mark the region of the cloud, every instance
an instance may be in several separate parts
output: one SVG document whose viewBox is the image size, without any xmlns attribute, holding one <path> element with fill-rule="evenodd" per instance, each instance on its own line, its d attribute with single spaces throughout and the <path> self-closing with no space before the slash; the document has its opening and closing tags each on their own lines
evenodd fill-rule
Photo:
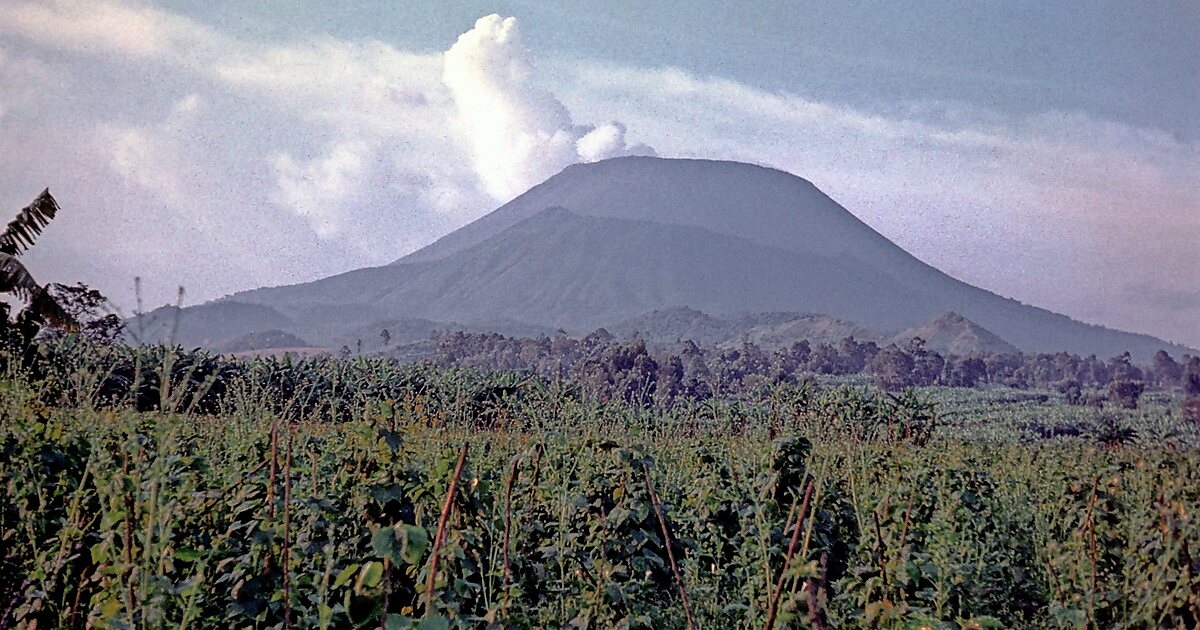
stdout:
<svg viewBox="0 0 1200 630">
<path fill-rule="evenodd" d="M 176 14 L 131 2 L 80 0 L 51 0 L 44 2 L 11 2 L 0 15 L 0 32 L 16 35 L 48 47 L 88 54 L 109 54 L 144 59 L 166 59 L 191 65 L 201 64 L 231 47 L 232 40 L 202 24 Z"/>
<path fill-rule="evenodd" d="M 508 200 L 568 165 L 581 160 L 591 161 L 628 154 L 632 148 L 626 145 L 624 124 L 610 123 L 598 127 L 574 124 L 570 113 L 552 93 L 535 83 L 532 54 L 524 47 L 517 19 L 493 14 L 479 19 L 472 29 L 461 35 L 445 54 L 444 80 L 453 95 L 460 123 L 471 144 L 475 167 L 488 192 L 497 199 Z M 643 145 L 636 152 L 650 152 Z"/>
<path fill-rule="evenodd" d="M 348 142 L 335 145 L 328 155 L 301 166 L 289 155 L 280 155 L 275 158 L 273 167 L 278 179 L 278 187 L 272 199 L 307 218 L 318 236 L 324 238 L 338 235 L 342 227 L 338 215 L 346 198 L 354 195 L 360 189 L 371 149 L 363 142 Z"/>
<path fill-rule="evenodd" d="M 322 38 L 312 41 L 265 47 L 250 54 L 227 57 L 214 64 L 210 71 L 218 80 L 238 90 L 250 92 L 273 106 L 309 121 L 329 126 L 347 134 L 404 135 L 448 139 L 448 118 L 452 105 L 441 81 L 442 55 L 404 52 L 379 41 L 349 41 Z"/>
<path fill-rule="evenodd" d="M 266 48 L 253 54 L 223 59 L 210 70 L 212 75 L 225 84 L 258 94 L 283 112 L 328 129 L 329 137 L 321 146 L 304 152 L 280 151 L 269 158 L 276 181 L 271 201 L 306 219 L 320 238 L 349 240 L 370 251 L 384 250 L 382 243 L 373 244 L 347 227 L 368 224 L 367 234 L 377 235 L 398 222 L 389 213 L 421 216 L 429 234 L 469 220 L 573 163 L 629 154 L 654 154 L 646 145 L 628 146 L 623 124 L 575 125 L 561 102 L 534 81 L 532 56 L 521 43 L 516 19 L 491 16 L 482 19 L 444 54 L 414 54 L 377 41 L 348 42 L 329 38 Z"/>
<path fill-rule="evenodd" d="M 657 154 L 650 146 L 643 144 L 630 146 L 626 144 L 625 135 L 625 126 L 617 122 L 611 122 L 597 126 L 581 136 L 576 142 L 576 150 L 580 158 L 586 163 L 623 155 L 632 155 L 653 156 Z"/>
<path fill-rule="evenodd" d="M 248 101 L 252 107 L 275 111 L 306 126 L 304 135 L 261 156 L 275 184 L 267 199 L 306 221 L 320 239 L 355 239 L 357 247 L 380 252 L 384 238 L 371 245 L 345 227 L 375 221 L 366 232 L 376 235 L 400 222 L 419 230 L 405 242 L 415 242 L 470 219 L 575 162 L 632 154 L 654 154 L 648 145 L 628 145 L 624 124 L 578 125 L 554 95 L 536 83 L 531 53 L 524 47 L 515 18 L 484 17 L 445 53 L 424 54 L 404 51 L 377 40 L 348 41 L 327 37 L 268 44 L 232 37 L 182 15 L 136 2 L 51 0 L 16 4 L 0 18 L 0 32 L 52 49 L 91 55 L 104 60 L 182 69 Z M 178 133 L 164 128 L 165 123 L 102 122 L 101 135 L 111 145 L 110 166 L 125 180 L 174 203 L 190 178 L 180 176 Z M 173 117 L 179 119 L 200 102 L 174 103 Z M 362 208 L 364 196 L 383 207 Z M 389 217 L 389 212 L 406 212 L 408 217 Z"/>
<path fill-rule="evenodd" d="M 1146 301 L 1158 306 L 1173 310 L 1179 310 L 1200 309 L 1200 288 L 1193 287 L 1187 290 L 1167 288 L 1143 282 L 1127 286 L 1125 290 L 1132 299 Z"/>
<path fill-rule="evenodd" d="M 3 88 L 0 92 L 0 108 L 9 113 L 35 108 L 41 99 L 43 92 L 59 78 L 47 65 L 36 58 L 25 55 L 11 53 L 2 46 L 4 42 L 0 41 L 0 84 Z"/>
<path fill-rule="evenodd" d="M 976 285 L 1089 320 L 1163 335 L 1196 345 L 1200 306 L 1171 292 L 1200 285 L 1200 266 L 1192 263 L 1200 232 L 1200 147 L 1163 133 L 1072 111 L 1013 115 L 950 101 L 852 107 L 671 68 L 635 68 L 533 55 L 525 46 L 515 18 L 483 17 L 444 52 L 411 52 L 386 41 L 310 36 L 265 41 L 215 28 L 168 10 L 133 1 L 11 0 L 0 11 L 0 197 L 12 207 L 49 184 L 64 204 L 63 214 L 31 253 L 31 261 L 110 289 L 127 286 L 132 275 L 161 277 L 168 296 L 177 282 L 189 285 L 191 299 L 210 298 L 236 288 L 309 280 L 357 267 L 387 263 L 486 212 L 571 163 L 652 150 L 629 139 L 648 142 L 665 155 L 733 159 L 772 165 L 808 178 L 880 232 L 928 262 Z"/>
<path fill-rule="evenodd" d="M 205 166 L 196 151 L 202 132 L 195 123 L 203 101 L 198 94 L 193 93 L 174 102 L 168 114 L 161 122 L 141 125 L 121 125 L 103 122 L 98 128 L 95 146 L 99 152 L 108 152 L 110 168 L 128 184 L 142 189 L 154 195 L 162 202 L 174 205 L 184 205 L 194 196 L 204 193 L 203 171 Z"/>
</svg>

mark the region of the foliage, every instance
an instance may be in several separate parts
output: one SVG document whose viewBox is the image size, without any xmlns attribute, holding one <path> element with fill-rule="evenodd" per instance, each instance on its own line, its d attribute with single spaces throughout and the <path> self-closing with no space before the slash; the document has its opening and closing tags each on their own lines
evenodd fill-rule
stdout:
<svg viewBox="0 0 1200 630">
<path fill-rule="evenodd" d="M 120 340 L 124 329 L 124 323 L 118 314 L 111 312 L 104 312 L 109 308 L 107 298 L 97 290 L 82 283 L 71 285 L 55 283 L 47 286 L 48 293 L 78 325 L 78 333 L 91 340 L 104 343 L 111 343 Z M 66 331 L 59 330 L 55 333 L 61 334 Z"/>
<path fill-rule="evenodd" d="M 760 382 L 753 396 L 680 399 L 669 408 L 642 404 L 646 379 L 664 372 L 639 351 L 612 354 L 600 343 L 590 355 L 625 377 L 618 397 L 594 396 L 584 382 L 411 365 L 371 358 L 237 361 L 163 346 L 135 349 L 69 336 L 5 352 L 0 397 L 0 625 L 119 627 L 686 627 L 688 614 L 702 627 L 919 627 L 1193 627 L 1200 622 L 1200 523 L 1191 512 L 1200 504 L 1200 426 L 1179 423 L 1171 395 L 1147 392 L 1137 410 L 1093 410 L 1065 405 L 1057 394 L 1013 390 L 911 389 L 889 394 L 862 387 Z M 692 605 L 685 611 L 676 583 L 681 581 Z M 747 372 L 756 359 L 738 352 Z"/>
<path fill-rule="evenodd" d="M 394 356 L 423 355 L 436 365 L 494 370 L 519 370 L 551 379 L 568 378 L 588 383 L 592 392 L 600 397 L 639 398 L 648 406 L 670 407 L 680 398 L 703 400 L 713 396 L 754 398 L 762 387 L 780 383 L 797 383 L 816 375 L 835 377 L 863 374 L 884 390 L 898 391 L 908 387 L 943 386 L 969 388 L 977 387 L 1058 388 L 1074 404 L 1104 404 L 1111 383 L 1121 383 L 1110 398 L 1120 406 L 1136 402 L 1132 387 L 1165 390 L 1194 387 L 1200 394 L 1200 357 L 1185 355 L 1181 364 L 1164 351 L 1155 356 L 1153 364 L 1142 369 L 1125 353 L 1104 361 L 1094 356 L 1082 357 L 1066 353 L 1002 354 L 971 356 L 944 355 L 926 348 L 921 338 L 913 338 L 905 348 L 892 344 L 881 348 L 874 342 L 861 342 L 849 337 L 835 343 L 810 344 L 807 340 L 769 352 L 744 337 L 738 345 L 703 348 L 688 340 L 668 347 L 648 346 L 643 340 L 621 341 L 601 328 L 581 339 L 560 334 L 554 337 L 520 338 L 491 333 L 455 332 L 435 335 L 432 352 L 419 349 L 424 346 L 392 349 Z M 622 357 L 639 357 L 640 367 L 632 373 Z M 642 389 L 627 392 L 631 377 Z"/>
<path fill-rule="evenodd" d="M 1114 401 L 1123 408 L 1130 409 L 1136 409 L 1140 398 L 1145 389 L 1145 385 L 1140 381 L 1134 381 L 1121 379 L 1110 382 L 1109 387 L 1109 398 Z"/>
<path fill-rule="evenodd" d="M 59 206 L 48 190 L 44 190 L 30 205 L 21 210 L 0 234 L 0 293 L 11 294 L 27 302 L 28 306 L 22 314 L 27 326 L 29 322 L 45 322 L 72 331 L 78 328 L 77 322 L 62 307 L 47 290 L 37 282 L 19 259 L 19 255 L 33 245 L 37 237 L 59 211 Z M 7 306 L 0 313 L 4 318 L 3 325 L 7 329 L 9 312 Z"/>
</svg>

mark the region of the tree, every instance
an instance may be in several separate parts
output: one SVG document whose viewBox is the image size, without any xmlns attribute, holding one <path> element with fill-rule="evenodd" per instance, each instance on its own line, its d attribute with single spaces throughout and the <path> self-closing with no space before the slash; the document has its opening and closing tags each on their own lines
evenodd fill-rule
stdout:
<svg viewBox="0 0 1200 630">
<path fill-rule="evenodd" d="M 947 385 L 955 387 L 973 388 L 986 374 L 986 365 L 983 360 L 977 357 L 956 357 L 952 356 L 946 359 L 941 380 Z"/>
<path fill-rule="evenodd" d="M 30 205 L 21 210 L 0 235 L 0 293 L 12 294 L 28 304 L 20 316 L 38 323 L 47 323 L 71 332 L 78 331 L 78 324 L 53 297 L 46 288 L 37 283 L 18 257 L 33 245 L 36 238 L 55 216 L 60 208 L 47 189 L 42 192 Z M 4 312 L 7 321 L 7 308 Z"/>
<path fill-rule="evenodd" d="M 104 295 L 82 283 L 71 285 L 55 283 L 48 286 L 47 290 L 55 300 L 79 324 L 79 333 L 86 338 L 103 343 L 111 343 L 119 340 L 124 330 L 124 323 L 116 313 L 108 312 L 108 301 Z M 55 332 L 62 333 L 61 329 L 56 328 Z"/>
<path fill-rule="evenodd" d="M 1176 361 L 1164 350 L 1160 350 L 1154 355 L 1151 371 L 1154 379 L 1159 386 L 1169 386 L 1179 381 L 1183 373 L 1183 366 Z"/>
<path fill-rule="evenodd" d="M 677 355 L 670 355 L 667 359 L 659 364 L 657 378 L 656 395 L 662 406 L 668 408 L 672 406 L 677 398 L 685 393 L 685 370 L 682 359 Z"/>
<path fill-rule="evenodd" d="M 877 385 L 886 390 L 893 391 L 910 387 L 913 383 L 914 360 L 908 353 L 893 344 L 878 353 L 870 364 L 872 374 Z"/>
<path fill-rule="evenodd" d="M 1144 392 L 1145 386 L 1141 381 L 1127 380 L 1115 380 L 1109 383 L 1109 389 L 1110 399 L 1126 409 L 1136 409 L 1141 395 Z"/>
<path fill-rule="evenodd" d="M 684 369 L 684 377 L 683 390 L 685 395 L 697 401 L 706 400 L 712 397 L 714 393 L 713 388 L 714 379 L 706 361 L 702 350 L 691 340 L 683 342 L 683 346 L 680 356 Z"/>
<path fill-rule="evenodd" d="M 828 374 L 832 375 L 844 373 L 841 363 L 842 359 L 837 350 L 832 344 L 824 343 L 819 343 L 816 347 L 811 349 L 807 363 L 808 370 L 819 374 Z"/>
<path fill-rule="evenodd" d="M 573 375 L 588 389 L 603 400 L 619 400 L 635 406 L 647 407 L 652 403 L 656 390 L 659 367 L 646 348 L 644 341 L 638 340 L 629 345 L 612 345 L 598 357 L 591 355 L 585 358 L 577 365 Z"/>
<path fill-rule="evenodd" d="M 1133 364 L 1130 353 L 1126 352 L 1113 357 L 1109 362 L 1109 371 L 1110 379 L 1114 381 L 1139 381 L 1143 379 L 1143 374 L 1140 368 Z"/>
<path fill-rule="evenodd" d="M 1079 405 L 1084 403 L 1082 388 L 1080 382 L 1075 379 L 1065 379 L 1057 385 L 1056 389 L 1060 393 L 1064 395 L 1067 404 L 1072 405 Z"/>
<path fill-rule="evenodd" d="M 1200 356 L 1189 357 L 1183 376 L 1183 384 L 1185 392 L 1189 395 L 1200 395 Z"/>
<path fill-rule="evenodd" d="M 919 337 L 915 337 L 910 341 L 908 353 L 913 363 L 910 379 L 910 384 L 920 386 L 928 386 L 934 384 L 940 376 L 943 370 L 945 362 L 943 357 L 936 352 L 925 350 L 925 340 Z"/>
<path fill-rule="evenodd" d="M 810 359 L 811 353 L 811 348 L 807 338 L 794 343 L 789 350 L 791 360 L 795 365 L 797 370 L 807 365 Z"/>
</svg>

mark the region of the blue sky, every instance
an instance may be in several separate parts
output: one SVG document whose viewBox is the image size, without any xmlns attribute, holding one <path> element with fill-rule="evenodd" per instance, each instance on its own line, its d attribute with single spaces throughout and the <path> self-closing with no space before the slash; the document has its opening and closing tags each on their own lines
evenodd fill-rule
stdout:
<svg viewBox="0 0 1200 630">
<path fill-rule="evenodd" d="M 364 265 L 383 264 L 490 210 L 568 163 L 652 150 L 662 155 L 737 159 L 771 165 L 808 178 L 872 226 L 921 258 L 973 284 L 1083 319 L 1200 346 L 1200 176 L 1200 9 L 1194 2 L 1116 3 L 975 2 L 739 3 L 655 2 L 360 3 L 59 1 L 9 0 L 0 14 L 0 203 L 15 210 L 49 185 L 65 208 L 28 260 L 41 279 L 88 281 L 130 309 L 134 275 L 144 277 L 146 302 L 161 305 L 183 284 L 192 303 L 244 288 L 312 279 Z"/>
</svg>

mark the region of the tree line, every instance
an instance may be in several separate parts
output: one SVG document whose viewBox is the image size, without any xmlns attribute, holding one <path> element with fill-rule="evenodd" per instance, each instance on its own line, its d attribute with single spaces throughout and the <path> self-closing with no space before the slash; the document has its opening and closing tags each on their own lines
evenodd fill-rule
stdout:
<svg viewBox="0 0 1200 630">
<path fill-rule="evenodd" d="M 437 334 L 430 360 L 437 365 L 529 372 L 548 379 L 574 379 L 601 397 L 622 399 L 630 403 L 670 405 L 680 396 L 699 401 L 715 397 L 736 397 L 779 383 L 795 384 L 819 375 L 841 376 L 866 375 L 879 387 L 891 391 L 924 386 L 971 387 L 994 385 L 1025 389 L 1055 389 L 1070 403 L 1099 405 L 1109 403 L 1133 409 L 1144 390 L 1179 390 L 1190 395 L 1200 395 L 1200 356 L 1184 355 L 1180 361 L 1161 350 L 1149 365 L 1137 365 L 1127 352 L 1107 359 L 1066 353 L 992 354 L 973 356 L 946 355 L 927 348 L 924 341 L 917 337 L 905 346 L 845 338 L 835 343 L 794 342 L 791 346 L 770 351 L 744 338 L 735 346 L 701 347 L 689 340 L 669 347 L 652 347 L 643 340 L 620 340 L 603 328 L 579 339 L 563 334 L 533 338 L 510 337 L 495 333 L 450 332 Z"/>
</svg>

